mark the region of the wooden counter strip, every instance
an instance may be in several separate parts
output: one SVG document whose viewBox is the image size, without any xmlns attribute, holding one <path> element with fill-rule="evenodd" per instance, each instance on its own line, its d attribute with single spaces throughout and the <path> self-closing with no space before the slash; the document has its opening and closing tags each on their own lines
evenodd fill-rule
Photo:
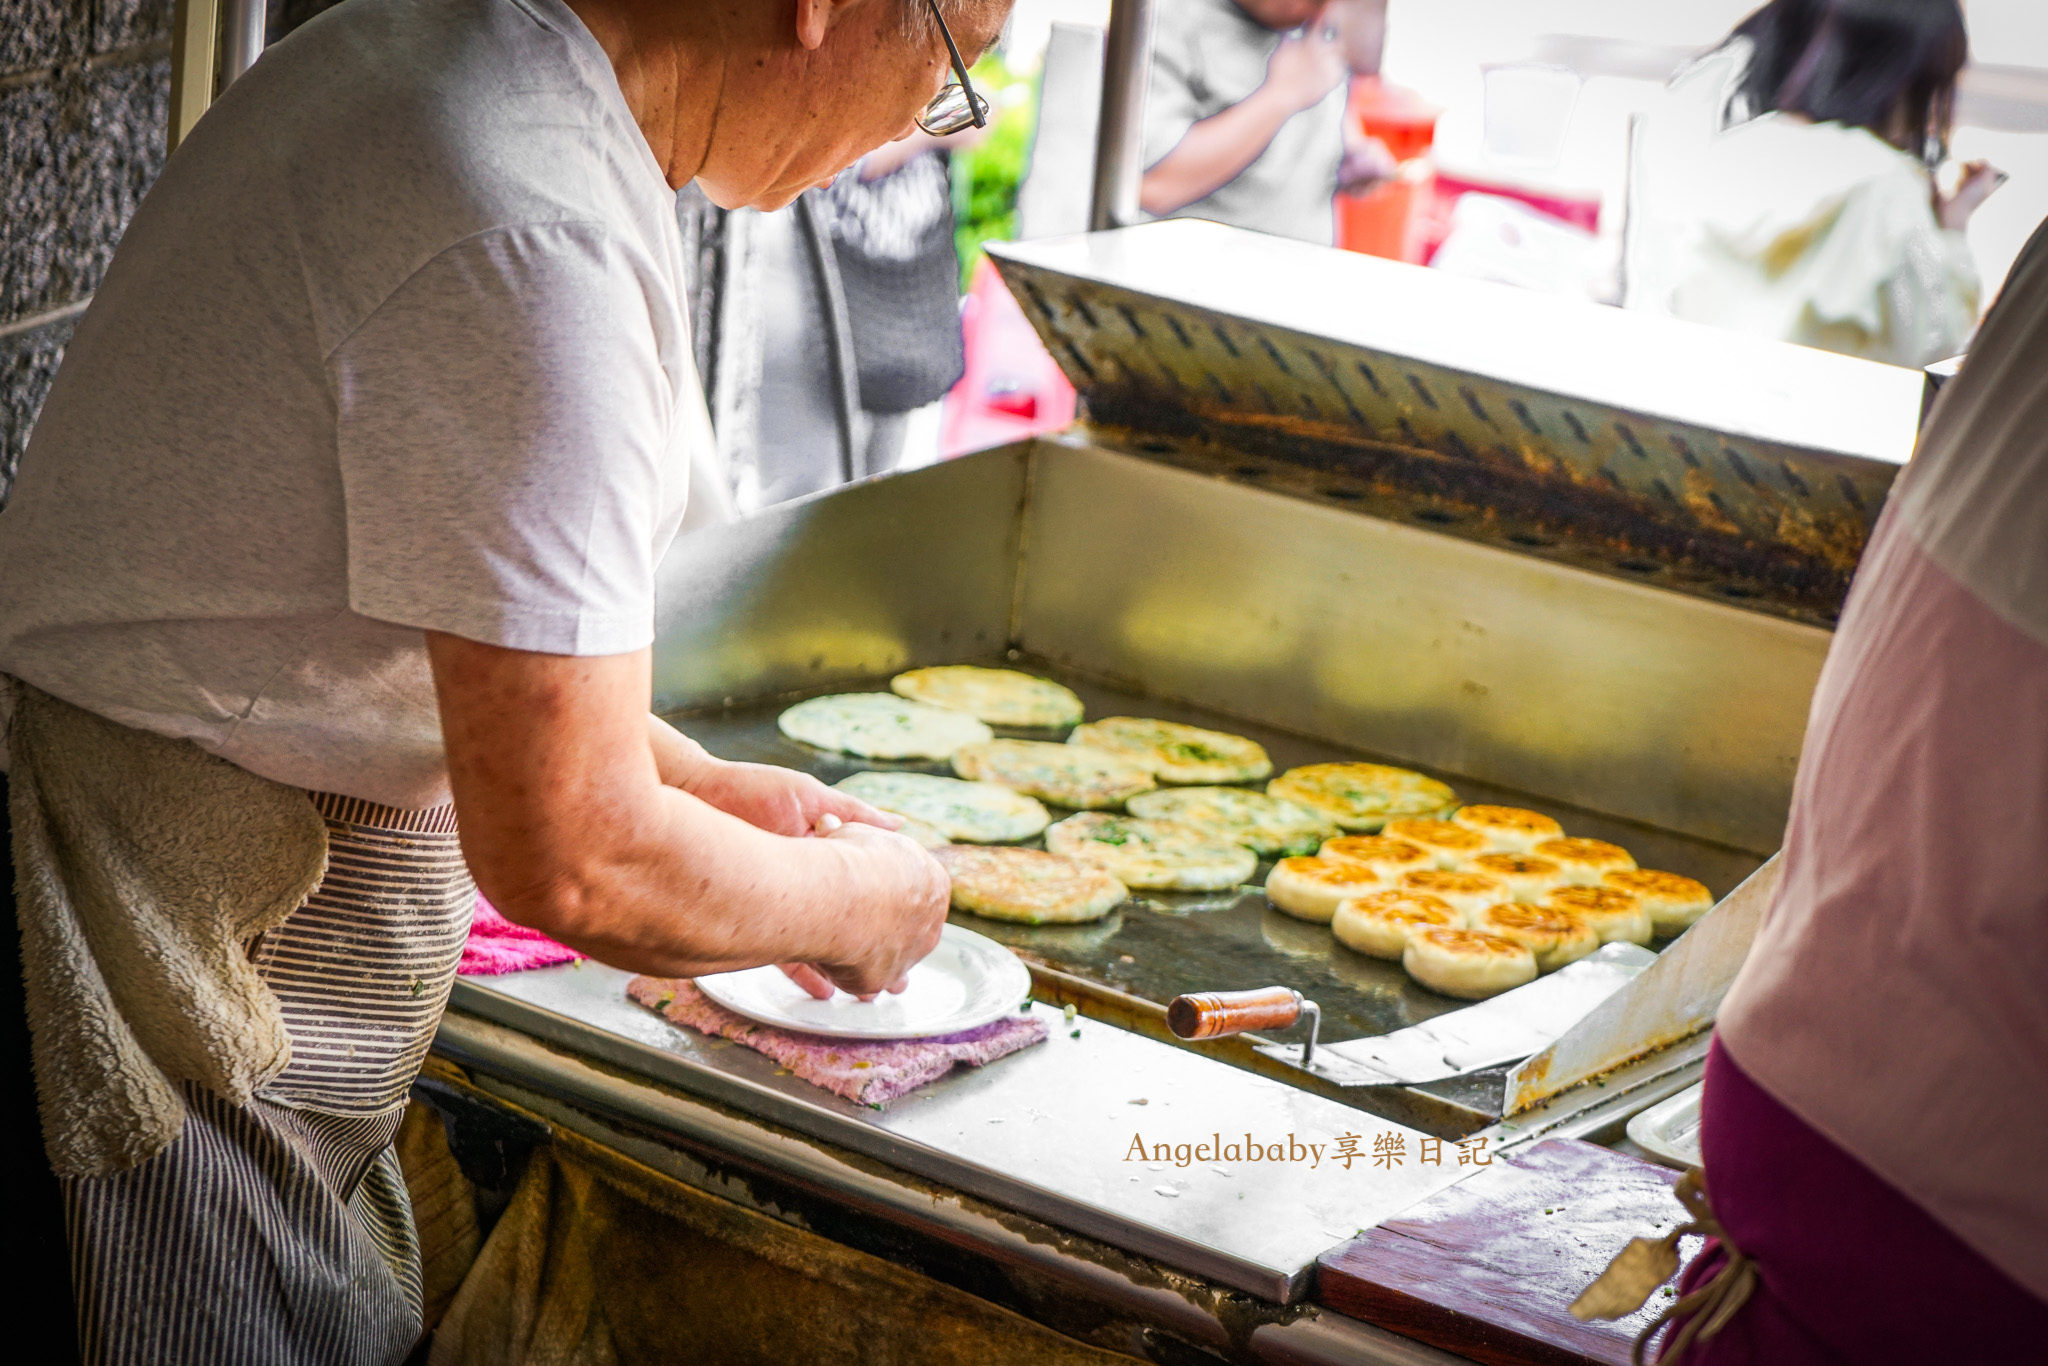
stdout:
<svg viewBox="0 0 2048 1366">
<path fill-rule="evenodd" d="M 1660 1291 L 1640 1313 L 1616 1322 L 1580 1322 L 1566 1308 L 1631 1237 L 1667 1231 L 1686 1216 L 1671 1190 L 1678 1173 L 1590 1143 L 1551 1139 L 1496 1159 L 1488 1169 L 1320 1258 L 1317 1298 L 1329 1308 L 1494 1366 L 1627 1366 L 1633 1337 L 1667 1302 Z M 1700 1240 L 1687 1238 L 1680 1251 L 1686 1261 L 1698 1250 Z"/>
</svg>

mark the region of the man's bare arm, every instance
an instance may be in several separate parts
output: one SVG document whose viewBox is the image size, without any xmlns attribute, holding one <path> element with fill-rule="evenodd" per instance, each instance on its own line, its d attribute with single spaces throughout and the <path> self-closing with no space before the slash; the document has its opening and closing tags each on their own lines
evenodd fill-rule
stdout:
<svg viewBox="0 0 2048 1366">
<path fill-rule="evenodd" d="M 873 992 L 891 983 L 935 945 L 948 898 L 945 872 L 912 842 L 876 827 L 887 819 L 859 806 L 829 839 L 772 833 L 662 778 L 714 780 L 720 765 L 687 740 L 663 741 L 647 715 L 649 652 L 603 657 L 558 656 L 511 650 L 432 632 L 427 636 L 465 854 L 484 892 L 503 913 L 619 967 L 677 977 L 783 961 L 813 963 L 848 991 Z M 767 802 L 794 825 L 814 798 Z"/>
</svg>

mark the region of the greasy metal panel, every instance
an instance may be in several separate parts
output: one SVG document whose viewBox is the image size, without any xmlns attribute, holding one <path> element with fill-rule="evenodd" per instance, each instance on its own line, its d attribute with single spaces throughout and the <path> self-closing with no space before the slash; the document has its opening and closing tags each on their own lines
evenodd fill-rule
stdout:
<svg viewBox="0 0 2048 1366">
<path fill-rule="evenodd" d="M 659 569 L 653 671 L 656 710 L 676 710 L 769 696 L 897 671 L 911 664 L 998 653 L 1007 643 L 1027 461 L 1024 447 L 987 451 L 925 470 L 884 476 L 777 507 L 733 525 L 696 531 L 680 538 Z"/>
<path fill-rule="evenodd" d="M 1077 281 L 1103 283 L 1326 340 L 1495 377 L 1503 383 L 1644 413 L 1737 437 L 1771 440 L 1898 465 L 1912 449 L 1921 381 L 1919 373 L 1650 315 L 1447 275 L 1356 253 L 1336 255 L 1311 245 L 1192 220 L 1172 220 L 1115 232 L 992 246 L 1004 262 Z M 1084 322 L 1091 332 L 1117 328 L 1101 318 Z"/>
<path fill-rule="evenodd" d="M 1033 476 L 1017 642 L 1030 653 L 1167 698 L 1765 854 L 1778 847 L 1812 689 L 1830 638 L 1826 631 L 1224 482 L 1099 449 L 1044 446 Z"/>
<path fill-rule="evenodd" d="M 1910 455 L 1925 380 L 1916 372 L 1275 239 L 1203 223 L 1177 222 L 993 249 L 1006 279 L 1100 426 L 1222 446 L 1360 476 L 1369 484 L 1439 500 L 1455 534 L 1510 541 L 1582 540 L 1626 574 L 1642 559 L 1716 576 L 1757 605 L 1824 621 L 1839 599 L 1897 468 Z"/>
</svg>

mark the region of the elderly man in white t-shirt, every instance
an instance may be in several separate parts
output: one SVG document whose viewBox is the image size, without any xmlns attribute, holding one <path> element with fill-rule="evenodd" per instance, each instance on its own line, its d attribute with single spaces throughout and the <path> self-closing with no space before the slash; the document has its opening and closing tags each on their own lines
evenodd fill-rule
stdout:
<svg viewBox="0 0 2048 1366">
<path fill-rule="evenodd" d="M 0 672 L 13 677 L 10 776 L 44 1140 L 63 1187 L 70 1248 L 41 1249 L 73 1270 L 88 1361 L 399 1361 L 419 1334 L 419 1263 L 389 1142 L 451 980 L 476 883 L 505 914 L 622 967 L 676 977 L 780 961 L 814 992 L 887 990 L 934 945 L 948 904 L 945 873 L 884 815 L 789 770 L 722 762 L 648 715 L 654 569 L 683 519 L 693 448 L 706 437 L 682 304 L 674 190 L 694 179 L 717 204 L 777 208 L 918 122 L 945 122 L 946 21 L 969 61 L 1000 32 L 1008 0 L 350 0 L 293 33 L 236 82 L 177 150 L 138 213 L 56 379 L 0 527 Z M 250 831 L 311 824 L 313 886 L 239 887 L 216 876 L 272 851 L 186 848 L 223 813 L 189 809 L 205 792 L 233 794 Z M 261 930 L 241 965 L 200 966 L 187 1008 L 132 991 L 211 918 Z M 105 935 L 95 848 L 135 875 L 154 949 L 140 954 Z M 151 839 L 129 839 L 92 785 L 118 769 L 149 779 L 119 796 Z M 290 914 L 235 920 L 221 908 L 268 897 Z M 235 1029 L 173 1018 L 236 1001 Z M 110 761 L 61 771 L 54 756 L 88 750 Z"/>
</svg>

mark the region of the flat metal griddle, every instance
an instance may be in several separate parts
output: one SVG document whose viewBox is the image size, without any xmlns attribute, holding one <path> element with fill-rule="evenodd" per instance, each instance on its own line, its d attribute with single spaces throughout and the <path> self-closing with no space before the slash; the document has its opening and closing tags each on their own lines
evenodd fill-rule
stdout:
<svg viewBox="0 0 2048 1366">
<path fill-rule="evenodd" d="M 1030 927 L 955 912 L 955 921 L 1012 946 L 1034 963 L 1160 1007 L 1183 992 L 1285 984 L 1318 1001 L 1323 1011 L 1322 1039 L 1329 1043 L 1388 1033 L 1468 1004 L 1421 988 L 1398 965 L 1358 954 L 1338 943 L 1329 929 L 1280 914 L 1254 887 L 1221 893 L 1141 892 L 1092 926 Z M 868 769 L 951 774 L 947 764 L 874 761 L 815 749 L 782 736 L 775 722 L 782 711 L 806 694 L 887 689 L 886 677 L 743 705 L 671 715 L 668 719 L 718 757 L 778 764 L 812 773 L 829 784 Z M 1437 772 L 1465 800 L 1520 805 L 1554 816 L 1570 833 L 1609 840 L 1630 849 L 1641 865 L 1693 876 L 1721 897 L 1761 863 L 1751 854 L 1531 796 L 1459 775 Z M 1065 683 L 1082 697 L 1090 717 L 1129 715 L 1161 717 L 1246 735 L 1266 747 L 1278 771 L 1306 763 L 1351 759 L 1388 760 L 1192 707 L 1123 691 L 1030 658 L 962 661 L 1018 668 Z M 1490 1070 L 1419 1088 L 1480 1116 L 1498 1117 L 1503 1069 Z M 1064 739 L 1066 732 L 998 728 L 998 735 L 1030 739 Z M 1262 862 L 1253 882 L 1262 883 L 1271 863 Z"/>
</svg>

